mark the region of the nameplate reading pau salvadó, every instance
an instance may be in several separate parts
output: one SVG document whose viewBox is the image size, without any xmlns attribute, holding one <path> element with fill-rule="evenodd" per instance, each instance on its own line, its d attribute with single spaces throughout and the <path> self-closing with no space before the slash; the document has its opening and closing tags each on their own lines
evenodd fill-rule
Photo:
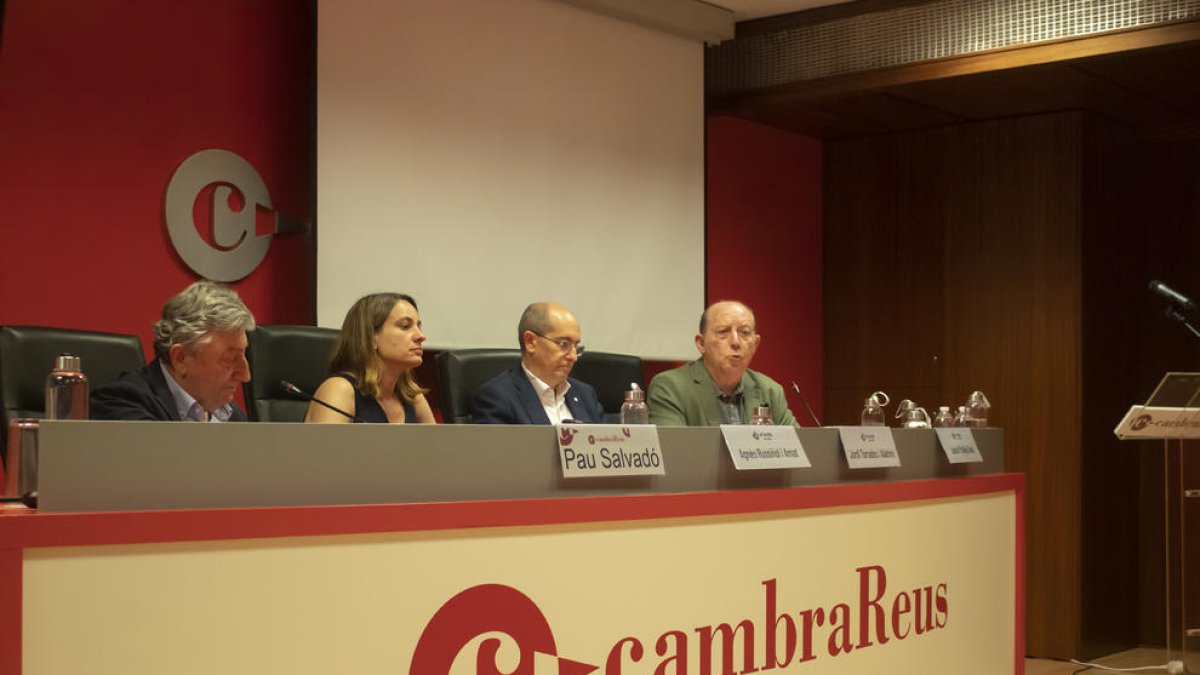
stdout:
<svg viewBox="0 0 1200 675">
<path fill-rule="evenodd" d="M 564 478 L 607 476 L 655 475 L 666 474 L 656 426 L 649 425 L 566 424 L 557 427 L 560 464 Z"/>
<path fill-rule="evenodd" d="M 881 426 L 857 427 L 838 427 L 843 449 L 850 468 L 855 469 L 890 467 L 900 467 L 901 463 L 890 428 Z"/>
<path fill-rule="evenodd" d="M 721 425 L 722 434 L 736 470 L 796 468 L 810 468 L 811 464 L 800 442 L 794 427 L 783 425 Z"/>
</svg>

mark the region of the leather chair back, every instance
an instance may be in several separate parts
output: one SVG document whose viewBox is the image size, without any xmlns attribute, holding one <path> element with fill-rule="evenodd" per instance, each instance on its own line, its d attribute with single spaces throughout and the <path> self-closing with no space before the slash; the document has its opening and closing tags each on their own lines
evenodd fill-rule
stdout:
<svg viewBox="0 0 1200 675">
<path fill-rule="evenodd" d="M 586 351 L 580 357 L 573 368 L 571 376 L 590 385 L 596 389 L 599 400 L 605 412 L 606 421 L 610 423 L 618 423 L 620 410 L 624 398 L 624 392 L 629 389 L 631 383 L 637 383 L 640 388 L 645 389 L 641 357 L 631 355 L 590 351 Z"/>
<path fill-rule="evenodd" d="M 284 391 L 280 381 L 285 379 L 311 395 L 329 375 L 328 367 L 331 353 L 339 334 L 337 329 L 308 326 L 284 325 L 259 325 L 256 329 L 247 333 L 248 340 L 247 359 L 250 367 L 251 381 L 242 385 L 248 416 L 252 421 L 275 422 L 302 422 L 308 407 L 307 401 Z"/>
<path fill-rule="evenodd" d="M 118 379 L 122 373 L 141 369 L 146 363 L 140 339 L 135 335 L 33 326 L 2 326 L 0 330 L 0 398 L 3 408 L 3 431 L 0 435 L 0 457 L 7 441 L 8 420 L 19 417 L 43 417 L 45 410 L 45 382 L 57 356 L 66 352 L 80 357 L 82 369 L 92 390 Z"/>
<path fill-rule="evenodd" d="M 519 349 L 482 348 L 443 351 L 435 357 L 439 382 L 439 401 L 444 423 L 463 424 L 471 423 L 471 401 L 476 390 L 488 380 L 521 362 Z"/>
</svg>

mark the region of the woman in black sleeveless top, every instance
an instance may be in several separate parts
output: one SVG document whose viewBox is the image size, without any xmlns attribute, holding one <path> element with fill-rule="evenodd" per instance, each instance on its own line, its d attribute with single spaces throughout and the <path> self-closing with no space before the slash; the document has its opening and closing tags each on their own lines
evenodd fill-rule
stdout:
<svg viewBox="0 0 1200 675">
<path fill-rule="evenodd" d="M 354 416 L 355 420 L 315 403 L 310 404 L 304 421 L 322 423 L 345 423 L 355 421 L 382 423 L 435 423 L 424 389 L 416 383 L 412 371 L 422 363 L 424 336 L 415 300 L 406 294 L 380 293 L 362 297 L 348 311 L 331 358 L 330 371 L 334 374 L 324 381 L 315 392 L 315 397 Z"/>
</svg>

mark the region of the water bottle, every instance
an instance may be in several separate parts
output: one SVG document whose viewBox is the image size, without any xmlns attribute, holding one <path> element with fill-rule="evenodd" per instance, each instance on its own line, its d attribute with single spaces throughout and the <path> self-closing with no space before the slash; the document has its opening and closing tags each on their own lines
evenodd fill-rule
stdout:
<svg viewBox="0 0 1200 675">
<path fill-rule="evenodd" d="M 770 408 L 767 403 L 763 403 L 755 407 L 751 422 L 752 425 L 772 425 L 773 421 Z"/>
<path fill-rule="evenodd" d="M 620 410 L 620 423 L 627 425 L 649 424 L 648 407 L 644 399 L 644 391 L 635 383 L 631 383 L 630 388 L 624 394 L 624 400 Z"/>
<path fill-rule="evenodd" d="M 3 497 L 18 498 L 37 490 L 37 469 L 39 420 L 32 418 L 14 418 L 9 421 L 6 467 L 7 474 L 3 486 Z"/>
<path fill-rule="evenodd" d="M 890 399 L 885 392 L 880 391 L 876 391 L 865 400 L 864 407 L 862 412 L 861 421 L 861 426 L 886 426 L 886 420 L 883 407 L 890 403 Z"/>
<path fill-rule="evenodd" d="M 933 420 L 933 427 L 950 427 L 954 426 L 954 416 L 950 411 L 950 406 L 940 406 L 937 414 Z"/>
<path fill-rule="evenodd" d="M 969 427 L 973 425 L 969 415 L 967 406 L 959 406 L 953 421 L 953 427 Z"/>
<path fill-rule="evenodd" d="M 930 428 L 930 418 L 926 410 L 922 407 L 917 406 L 913 401 L 906 399 L 899 404 L 895 417 L 901 419 L 900 428 Z"/>
<path fill-rule="evenodd" d="M 82 371 L 79 357 L 65 353 L 56 357 L 54 368 L 47 377 L 45 388 L 45 415 L 47 419 L 77 419 L 86 420 L 89 416 L 89 384 L 86 376 Z"/>
<path fill-rule="evenodd" d="M 990 403 L 982 391 L 974 391 L 970 396 L 967 404 L 968 414 L 973 427 L 987 427 L 988 412 L 990 408 Z"/>
</svg>

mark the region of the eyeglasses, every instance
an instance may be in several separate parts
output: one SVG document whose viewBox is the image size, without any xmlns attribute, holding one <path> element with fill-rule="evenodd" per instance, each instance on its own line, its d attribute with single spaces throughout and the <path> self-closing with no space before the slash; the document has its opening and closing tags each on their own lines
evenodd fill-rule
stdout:
<svg viewBox="0 0 1200 675">
<path fill-rule="evenodd" d="M 586 348 L 584 344 L 580 342 L 574 342 L 565 338 L 554 339 L 541 334 L 536 331 L 529 331 L 537 336 L 542 338 L 555 344 L 559 349 L 565 353 L 574 350 L 577 355 L 582 355 Z"/>
<path fill-rule="evenodd" d="M 731 327 L 722 327 L 714 330 L 714 334 L 718 340 L 725 341 L 729 340 L 735 332 Z M 754 329 L 747 327 L 740 327 L 736 330 L 736 334 L 740 340 L 745 341 L 751 340 L 755 335 Z"/>
</svg>

